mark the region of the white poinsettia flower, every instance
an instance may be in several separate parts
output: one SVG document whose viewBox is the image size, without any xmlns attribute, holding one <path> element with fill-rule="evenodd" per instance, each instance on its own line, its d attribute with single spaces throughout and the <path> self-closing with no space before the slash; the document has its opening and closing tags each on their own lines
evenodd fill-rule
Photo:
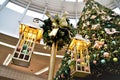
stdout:
<svg viewBox="0 0 120 80">
<path fill-rule="evenodd" d="M 112 18 L 109 16 L 107 16 L 107 19 L 110 20 Z"/>
<path fill-rule="evenodd" d="M 95 19 L 96 17 L 96 15 L 92 15 L 91 18 L 91 19 Z"/>
<path fill-rule="evenodd" d="M 91 22 L 87 21 L 87 25 L 90 25 L 90 23 Z"/>
<path fill-rule="evenodd" d="M 101 28 L 100 24 L 99 24 L 92 25 L 92 29 L 91 27 L 92 30 L 96 30 Z"/>
<path fill-rule="evenodd" d="M 84 22 L 83 25 L 83 26 L 87 26 Z"/>
<path fill-rule="evenodd" d="M 119 33 L 119 31 L 116 31 L 115 27 L 114 29 L 113 27 L 111 31 L 109 28 L 105 28 L 105 32 L 108 34 L 112 34 Z"/>
</svg>

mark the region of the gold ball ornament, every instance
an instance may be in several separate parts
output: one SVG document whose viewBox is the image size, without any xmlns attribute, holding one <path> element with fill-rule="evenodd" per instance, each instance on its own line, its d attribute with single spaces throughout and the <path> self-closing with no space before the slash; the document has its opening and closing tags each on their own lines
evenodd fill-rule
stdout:
<svg viewBox="0 0 120 80">
<path fill-rule="evenodd" d="M 86 66 L 87 64 L 85 62 L 81 62 L 81 66 Z"/>
<path fill-rule="evenodd" d="M 118 58 L 114 57 L 113 60 L 115 62 L 119 61 L 118 60 Z"/>
<path fill-rule="evenodd" d="M 103 42 L 106 40 L 102 39 L 99 41 Z"/>
</svg>

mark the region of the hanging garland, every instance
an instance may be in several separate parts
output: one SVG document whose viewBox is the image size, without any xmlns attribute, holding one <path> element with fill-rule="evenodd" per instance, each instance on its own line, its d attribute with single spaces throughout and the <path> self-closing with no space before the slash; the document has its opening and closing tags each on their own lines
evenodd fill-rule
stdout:
<svg viewBox="0 0 120 80">
<path fill-rule="evenodd" d="M 46 14 L 48 17 L 49 18 L 43 21 L 44 23 L 44 25 L 42 27 L 44 31 L 43 34 L 44 43 L 46 43 L 46 45 L 51 46 L 52 46 L 53 41 L 54 42 L 58 44 L 58 50 L 62 48 L 64 47 L 62 46 L 66 46 L 65 45 L 70 43 L 71 37 L 73 36 L 73 32 L 72 31 L 74 30 L 72 24 L 70 24 L 69 19 L 65 16 L 68 14 L 65 13 L 61 16 L 63 17 L 59 17 L 57 13 L 53 18 L 49 13 L 48 11 Z"/>
</svg>

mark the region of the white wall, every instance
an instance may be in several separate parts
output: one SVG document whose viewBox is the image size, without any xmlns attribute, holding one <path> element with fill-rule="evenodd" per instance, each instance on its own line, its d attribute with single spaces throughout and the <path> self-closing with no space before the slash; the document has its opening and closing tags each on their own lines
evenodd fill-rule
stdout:
<svg viewBox="0 0 120 80">
<path fill-rule="evenodd" d="M 22 15 L 23 14 L 21 14 L 10 9 L 5 7 L 1 12 L 0 10 L 0 33 L 2 33 L 15 37 L 17 37 L 18 39 L 19 35 L 19 21 Z M 22 23 L 24 23 L 31 24 L 36 26 L 37 25 L 33 23 L 33 18 L 29 16 L 25 16 L 23 19 Z"/>
</svg>

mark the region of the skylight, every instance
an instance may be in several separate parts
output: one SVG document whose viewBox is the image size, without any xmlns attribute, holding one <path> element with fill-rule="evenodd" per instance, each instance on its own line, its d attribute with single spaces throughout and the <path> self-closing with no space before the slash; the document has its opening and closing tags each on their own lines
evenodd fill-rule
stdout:
<svg viewBox="0 0 120 80">
<path fill-rule="evenodd" d="M 40 18 L 40 20 L 43 16 L 44 15 L 39 13 L 29 10 L 28 10 L 26 14 L 26 15 L 36 18 Z"/>
<path fill-rule="evenodd" d="M 75 29 L 76 28 L 78 27 L 76 25 L 79 19 L 70 19 L 70 23 L 72 23 Z"/>
<path fill-rule="evenodd" d="M 24 8 L 13 3 L 9 2 L 6 6 L 8 8 L 20 13 L 23 13 L 25 9 L 26 8 Z"/>
<path fill-rule="evenodd" d="M 117 6 L 117 8 L 113 9 L 114 12 L 118 14 L 120 14 L 120 10 Z"/>
<path fill-rule="evenodd" d="M 0 5 L 1 5 L 7 0 L 0 0 Z"/>
<path fill-rule="evenodd" d="M 76 2 L 76 0 L 65 0 L 71 2 Z"/>
<path fill-rule="evenodd" d="M 78 0 L 78 2 L 83 2 L 85 0 Z"/>
<path fill-rule="evenodd" d="M 79 2 L 83 2 L 83 0 L 64 0 L 70 2 L 74 2 L 78 1 Z"/>
</svg>

